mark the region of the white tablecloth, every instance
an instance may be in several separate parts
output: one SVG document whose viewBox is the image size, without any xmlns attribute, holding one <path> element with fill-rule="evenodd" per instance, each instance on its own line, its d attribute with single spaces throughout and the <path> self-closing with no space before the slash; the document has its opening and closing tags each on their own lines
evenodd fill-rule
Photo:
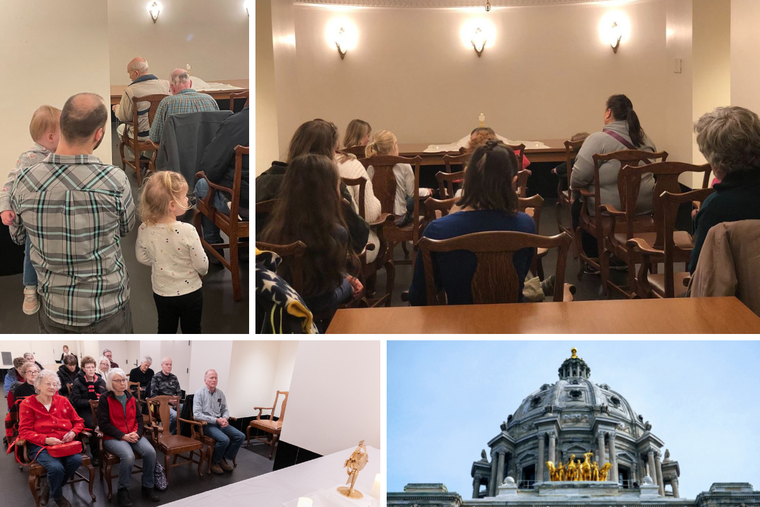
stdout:
<svg viewBox="0 0 760 507">
<path fill-rule="evenodd" d="M 302 496 L 306 496 L 332 486 L 345 484 L 347 475 L 343 465 L 356 447 L 348 449 L 303 463 L 189 497 L 164 505 L 168 507 L 208 507 L 212 505 L 227 507 L 239 506 L 280 507 L 285 503 Z M 369 460 L 363 471 L 359 475 L 355 488 L 367 495 L 371 494 L 376 475 L 380 473 L 381 461 L 380 450 L 367 446 Z"/>
</svg>

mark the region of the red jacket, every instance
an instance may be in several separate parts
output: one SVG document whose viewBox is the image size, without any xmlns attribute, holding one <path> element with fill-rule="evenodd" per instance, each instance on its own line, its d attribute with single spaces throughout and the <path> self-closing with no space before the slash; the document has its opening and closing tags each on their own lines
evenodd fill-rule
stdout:
<svg viewBox="0 0 760 507">
<path fill-rule="evenodd" d="M 78 416 L 68 399 L 55 393 L 52 399 L 51 406 L 49 411 L 38 401 L 37 396 L 30 396 L 21 403 L 19 411 L 19 437 L 38 446 L 44 446 L 46 438 L 50 437 L 59 439 L 63 439 L 64 435 L 70 431 L 78 433 L 84 429 L 84 420 Z"/>
<path fill-rule="evenodd" d="M 116 398 L 112 390 L 105 395 L 101 396 L 99 400 L 97 416 L 99 429 L 103 434 L 105 440 L 116 439 L 121 440 L 125 434 L 135 432 L 142 437 L 143 431 L 143 417 L 135 398 L 128 391 L 124 391 L 127 397 L 125 408 Z"/>
</svg>

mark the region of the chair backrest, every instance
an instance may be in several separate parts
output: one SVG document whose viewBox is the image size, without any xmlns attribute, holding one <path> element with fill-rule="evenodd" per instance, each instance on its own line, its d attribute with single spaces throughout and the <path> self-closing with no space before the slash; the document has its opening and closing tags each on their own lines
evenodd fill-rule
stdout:
<svg viewBox="0 0 760 507">
<path fill-rule="evenodd" d="M 97 411 L 99 403 L 99 400 L 89 400 L 89 403 L 93 420 L 93 423 L 96 427 L 98 420 Z M 106 397 L 107 393 L 103 395 Z M 90 428 L 93 429 L 95 428 Z"/>
<path fill-rule="evenodd" d="M 231 92 L 229 96 L 229 108 L 233 113 L 236 112 L 234 107 L 236 99 L 240 99 L 245 98 L 246 100 L 246 104 L 248 103 L 249 93 L 249 89 L 245 89 L 237 92 Z"/>
<path fill-rule="evenodd" d="M 366 146 L 362 145 L 355 145 L 355 146 L 343 148 L 340 152 L 347 154 L 351 154 L 355 156 L 360 159 L 365 157 L 366 150 Z"/>
<path fill-rule="evenodd" d="M 678 180 L 681 175 L 688 172 L 703 173 L 703 188 L 708 185 L 711 168 L 710 164 L 696 165 L 679 162 L 662 162 L 645 165 L 625 165 L 621 170 L 619 176 L 619 188 L 621 192 L 621 204 L 626 215 L 626 229 L 627 239 L 634 237 L 634 226 L 639 189 L 642 176 L 647 173 L 653 173 L 655 180 L 653 196 L 654 221 L 657 235 L 653 247 L 657 249 L 663 249 L 665 236 L 662 201 L 659 197 L 664 191 L 674 194 L 682 192 Z"/>
<path fill-rule="evenodd" d="M 529 169 L 520 169 L 517 174 L 516 192 L 519 197 L 527 197 L 527 190 L 528 180 L 532 173 Z"/>
<path fill-rule="evenodd" d="M 513 303 L 519 300 L 520 281 L 513 263 L 513 254 L 524 248 L 558 248 L 554 301 L 559 302 L 563 300 L 565 268 L 569 246 L 572 241 L 571 236 L 564 232 L 556 236 L 548 237 L 517 232 L 494 231 L 469 234 L 445 240 L 433 240 L 429 238 L 422 238 L 417 245 L 422 256 L 425 273 L 427 300 L 428 305 L 444 304 L 443 299 L 437 290 L 431 252 L 441 253 L 464 250 L 474 253 L 477 258 L 477 266 L 471 282 L 472 299 L 474 304 L 503 303 Z"/>
<path fill-rule="evenodd" d="M 432 221 L 444 216 L 448 215 L 451 209 L 459 199 L 455 197 L 442 200 L 431 198 L 433 197 L 428 197 L 424 203 L 425 210 L 422 230 Z"/>
<path fill-rule="evenodd" d="M 130 146 L 137 155 L 138 152 L 139 111 L 138 103 L 150 102 L 150 105 L 148 111 L 148 119 L 149 125 L 152 125 L 159 103 L 165 98 L 169 96 L 164 94 L 154 94 L 141 97 L 132 97 L 133 120 L 132 137 L 128 135 L 130 129 L 124 129 L 123 141 Z"/>
<path fill-rule="evenodd" d="M 675 275 L 674 262 L 689 262 L 692 248 L 685 249 L 675 243 L 674 239 L 676 219 L 679 208 L 683 203 L 702 202 L 714 192 L 714 188 L 705 188 L 682 193 L 673 193 L 665 191 L 654 200 L 662 211 L 663 245 L 664 254 L 665 298 L 675 298 Z M 658 226 L 658 238 L 660 234 Z"/>
<path fill-rule="evenodd" d="M 515 154 L 517 158 L 518 167 L 518 171 L 522 170 L 524 161 L 525 145 L 523 144 L 515 145 L 504 143 L 504 145 L 512 149 Z"/>
<path fill-rule="evenodd" d="M 573 141 L 569 140 L 564 142 L 565 150 L 565 161 L 567 169 L 566 173 L 567 181 L 567 189 L 571 188 L 570 184 L 571 178 L 572 168 L 574 164 L 575 158 L 582 145 L 584 141 Z"/>
<path fill-rule="evenodd" d="M 447 199 L 455 196 L 455 183 L 460 186 L 464 177 L 465 171 L 453 172 L 449 172 L 447 167 L 447 172 L 440 171 L 436 173 L 436 179 L 438 183 L 439 190 L 439 194 L 442 199 Z"/>
<path fill-rule="evenodd" d="M 458 155 L 449 155 L 447 154 L 443 156 L 443 160 L 445 167 L 445 173 L 453 173 L 452 166 L 458 166 L 460 171 L 464 171 L 468 164 L 471 157 L 471 153 L 462 153 Z"/>
<path fill-rule="evenodd" d="M 359 159 L 365 168 L 373 167 L 372 181 L 374 193 L 381 203 L 381 209 L 383 213 L 394 214 L 394 206 L 397 187 L 396 179 L 393 170 L 395 165 L 404 163 L 412 165 L 414 173 L 415 182 L 414 194 L 415 200 L 418 200 L 419 194 L 419 175 L 422 158 L 419 156 L 412 158 L 388 155 L 374 155 L 371 157 Z M 418 217 L 418 211 L 414 212 Z M 418 209 L 417 204 L 414 209 Z"/>
<path fill-rule="evenodd" d="M 533 218 L 536 228 L 536 232 L 540 231 L 540 223 L 541 211 L 544 200 L 539 194 L 537 194 L 529 198 L 518 197 L 518 211 L 527 212 L 530 208 Z"/>
<path fill-rule="evenodd" d="M 256 248 L 263 251 L 270 251 L 275 253 L 281 257 L 283 261 L 287 260 L 289 268 L 289 276 L 283 277 L 299 295 L 303 295 L 303 275 L 304 269 L 303 264 L 303 260 L 307 247 L 302 241 L 297 241 L 287 245 L 277 245 L 269 243 L 260 242 L 256 242 Z"/>
<path fill-rule="evenodd" d="M 342 181 L 347 187 L 352 186 L 359 186 L 359 201 L 357 204 L 359 210 L 359 214 L 362 218 L 366 220 L 365 211 L 365 189 L 367 180 L 361 177 L 357 178 L 351 178 L 341 177 Z"/>
<path fill-rule="evenodd" d="M 230 206 L 230 217 L 238 217 L 240 202 L 242 182 L 242 165 L 244 156 L 249 156 L 249 147 L 247 146 L 238 145 L 234 148 L 235 156 L 235 170 L 232 189 L 233 191 L 231 195 L 232 199 Z"/>
<path fill-rule="evenodd" d="M 158 439 L 170 436 L 170 401 L 176 401 L 175 407 L 179 410 L 179 406 L 180 396 L 173 396 L 161 395 L 146 399 L 148 404 L 150 421 L 153 427 L 158 427 L 155 415 L 156 411 L 159 415 L 161 423 L 161 432 Z M 181 421 L 178 413 L 177 415 L 176 422 L 177 423 L 176 434 L 181 436 Z"/>
<path fill-rule="evenodd" d="M 284 422 L 285 413 L 287 405 L 288 395 L 289 397 L 289 391 L 277 391 L 275 399 L 273 406 L 272 417 L 273 418 L 277 408 L 278 400 L 281 395 L 283 396 L 279 419 L 277 420 L 281 423 Z"/>
<path fill-rule="evenodd" d="M 128 388 L 130 392 L 134 393 L 134 396 L 140 401 L 142 401 L 141 398 L 140 382 L 134 382 L 128 381 Z"/>
</svg>

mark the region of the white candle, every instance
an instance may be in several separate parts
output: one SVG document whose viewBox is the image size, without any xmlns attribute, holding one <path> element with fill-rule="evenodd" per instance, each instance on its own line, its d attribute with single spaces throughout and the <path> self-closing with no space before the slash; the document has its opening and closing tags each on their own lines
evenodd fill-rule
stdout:
<svg viewBox="0 0 760 507">
<path fill-rule="evenodd" d="M 305 497 L 300 497 L 298 501 L 297 507 L 312 507 L 313 503 L 312 499 Z"/>
<path fill-rule="evenodd" d="M 379 473 L 376 476 L 371 495 L 379 501 L 380 501 L 381 491 L 381 477 Z"/>
</svg>

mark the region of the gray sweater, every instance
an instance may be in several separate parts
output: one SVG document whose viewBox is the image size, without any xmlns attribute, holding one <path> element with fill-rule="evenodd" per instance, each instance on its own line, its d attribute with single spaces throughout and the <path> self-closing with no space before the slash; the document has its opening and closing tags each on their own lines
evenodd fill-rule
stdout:
<svg viewBox="0 0 760 507">
<path fill-rule="evenodd" d="M 594 171 L 593 154 L 605 154 L 628 149 L 624 145 L 610 135 L 603 132 L 598 132 L 590 135 L 583 144 L 575 160 L 571 177 L 571 187 L 576 190 L 585 189 L 594 192 Z M 620 161 L 612 160 L 601 164 L 600 169 L 600 196 L 603 204 L 611 204 L 620 210 L 621 205 L 618 187 L 618 174 L 621 168 Z M 637 202 L 637 214 L 646 214 L 653 210 L 652 196 L 655 182 L 652 173 L 642 175 L 641 186 Z M 627 140 L 631 142 L 626 121 L 616 121 L 607 125 L 604 129 L 614 131 Z M 637 148 L 644 151 L 657 151 L 654 144 L 645 134 L 644 145 Z M 589 214 L 595 215 L 596 204 L 593 198 L 589 198 Z"/>
</svg>

